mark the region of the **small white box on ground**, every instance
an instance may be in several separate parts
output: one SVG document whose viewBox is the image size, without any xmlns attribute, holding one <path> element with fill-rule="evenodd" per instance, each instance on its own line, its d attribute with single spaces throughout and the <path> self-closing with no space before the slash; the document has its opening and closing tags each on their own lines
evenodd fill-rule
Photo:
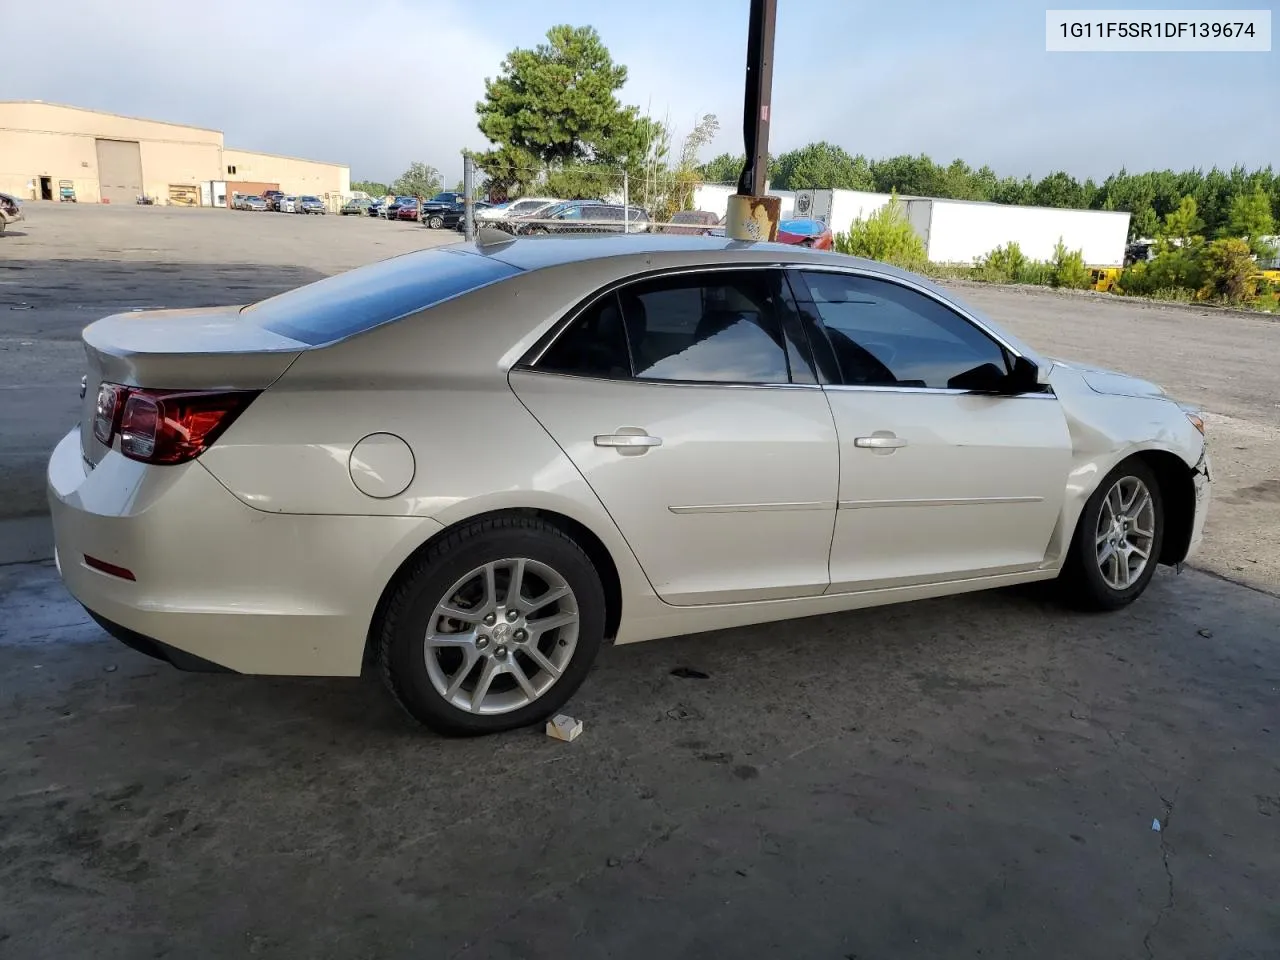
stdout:
<svg viewBox="0 0 1280 960">
<path fill-rule="evenodd" d="M 568 742 L 574 740 L 582 733 L 584 724 L 581 720 L 577 720 L 569 716 L 560 714 L 547 721 L 546 728 L 546 734 L 550 737 Z"/>
</svg>

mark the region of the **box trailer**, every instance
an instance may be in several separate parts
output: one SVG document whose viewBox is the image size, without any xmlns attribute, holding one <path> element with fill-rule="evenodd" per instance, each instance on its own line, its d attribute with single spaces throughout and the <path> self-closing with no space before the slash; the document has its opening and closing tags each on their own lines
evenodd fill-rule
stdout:
<svg viewBox="0 0 1280 960">
<path fill-rule="evenodd" d="M 1130 219 L 1129 212 L 1035 207 L 930 198 L 906 198 L 907 219 L 924 242 L 930 262 L 949 264 L 969 264 L 998 247 L 1015 241 L 1027 258 L 1044 261 L 1052 259 L 1056 245 L 1060 240 L 1069 251 L 1080 250 L 1087 266 L 1118 267 L 1123 265 Z"/>
</svg>

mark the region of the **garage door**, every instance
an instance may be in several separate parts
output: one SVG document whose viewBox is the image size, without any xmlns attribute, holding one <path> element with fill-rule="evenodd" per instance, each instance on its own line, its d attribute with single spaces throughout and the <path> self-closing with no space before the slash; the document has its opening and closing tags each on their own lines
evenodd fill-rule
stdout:
<svg viewBox="0 0 1280 960">
<path fill-rule="evenodd" d="M 135 141 L 126 141 L 98 139 L 96 145 L 100 194 L 103 199 L 115 203 L 133 203 L 143 192 L 139 143 Z"/>
</svg>

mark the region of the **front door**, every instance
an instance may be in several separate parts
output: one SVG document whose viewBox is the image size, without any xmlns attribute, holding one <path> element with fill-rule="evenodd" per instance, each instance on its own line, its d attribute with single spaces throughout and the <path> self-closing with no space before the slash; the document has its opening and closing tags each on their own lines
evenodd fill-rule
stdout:
<svg viewBox="0 0 1280 960">
<path fill-rule="evenodd" d="M 794 343 L 803 334 L 780 270 L 706 270 L 644 280 L 604 294 L 580 314 L 534 364 L 514 369 L 509 380 L 515 392 L 578 468 L 626 538 L 658 595 L 670 604 L 687 605 L 821 595 L 828 588 L 828 561 L 837 492 L 838 454 L 835 431 L 826 398 Z"/>
<path fill-rule="evenodd" d="M 839 437 L 841 473 L 838 510 L 831 556 L 831 593 L 970 578 L 1035 569 L 1044 562 L 1050 538 L 1062 512 L 1072 447 L 1065 419 L 1055 395 L 1036 392 L 1012 396 L 972 392 L 951 386 L 953 378 L 988 364 L 1008 370 L 1012 354 L 989 334 L 933 296 L 886 278 L 836 272 L 806 272 L 800 288 L 816 349 L 830 367 L 828 394 Z"/>
</svg>

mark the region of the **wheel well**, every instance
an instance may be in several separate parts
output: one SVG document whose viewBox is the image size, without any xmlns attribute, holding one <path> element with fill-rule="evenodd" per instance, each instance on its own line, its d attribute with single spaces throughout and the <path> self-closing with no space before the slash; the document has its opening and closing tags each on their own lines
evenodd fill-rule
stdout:
<svg viewBox="0 0 1280 960">
<path fill-rule="evenodd" d="M 606 615 L 605 638 L 610 639 L 616 636 L 620 623 L 622 608 L 621 584 L 617 568 L 606 546 L 588 527 L 562 514 L 542 509 L 529 508 L 499 510 L 470 516 L 438 532 L 414 550 L 401 564 L 384 588 L 369 624 L 363 661 L 366 666 L 374 661 L 378 646 L 374 634 L 386 605 L 405 571 L 434 543 L 459 527 L 476 521 L 505 516 L 535 517 L 558 528 L 577 543 L 587 555 L 600 576 L 606 600 Z"/>
<path fill-rule="evenodd" d="M 1181 562 L 1187 556 L 1194 525 L 1196 500 L 1193 470 L 1177 455 L 1163 451 L 1143 451 L 1136 456 L 1154 472 L 1160 488 L 1165 512 L 1165 533 L 1159 559 L 1159 563 L 1171 565 Z"/>
</svg>

